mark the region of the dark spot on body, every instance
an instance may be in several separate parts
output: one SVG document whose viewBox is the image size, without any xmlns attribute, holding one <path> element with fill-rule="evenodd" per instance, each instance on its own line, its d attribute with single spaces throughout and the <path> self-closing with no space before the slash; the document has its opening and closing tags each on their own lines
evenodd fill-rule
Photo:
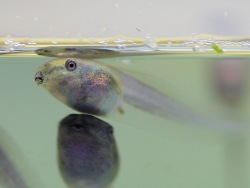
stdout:
<svg viewBox="0 0 250 188">
<path fill-rule="evenodd" d="M 65 51 L 77 51 L 77 49 L 75 48 L 65 48 Z"/>
<path fill-rule="evenodd" d="M 53 53 L 52 52 L 51 50 L 40 48 L 42 49 L 39 49 L 35 50 L 35 53 L 39 55 L 45 55 L 49 53 Z"/>
<path fill-rule="evenodd" d="M 88 96 L 83 96 L 82 99 L 83 102 L 86 102 L 88 98 Z"/>
<path fill-rule="evenodd" d="M 45 53 L 51 53 L 53 51 L 49 50 L 44 50 Z"/>
<path fill-rule="evenodd" d="M 64 80 L 58 84 L 61 86 L 67 86 L 68 85 L 68 81 Z"/>
</svg>

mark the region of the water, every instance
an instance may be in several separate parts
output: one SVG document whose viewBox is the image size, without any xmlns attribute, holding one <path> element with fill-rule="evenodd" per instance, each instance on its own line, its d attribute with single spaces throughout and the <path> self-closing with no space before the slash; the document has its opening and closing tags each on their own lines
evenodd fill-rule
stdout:
<svg viewBox="0 0 250 188">
<path fill-rule="evenodd" d="M 248 131 L 238 132 L 219 131 L 212 128 L 203 129 L 198 125 L 190 125 L 175 119 L 165 119 L 125 104 L 123 115 L 116 112 L 102 118 L 114 127 L 121 160 L 121 166 L 119 174 L 113 185 L 114 188 L 125 188 L 129 187 L 144 188 L 156 187 L 160 188 L 171 187 L 175 188 L 182 187 L 212 187 L 216 188 L 227 187 L 249 187 L 250 164 L 248 158 L 250 150 L 249 146 Z M 250 60 L 247 54 L 249 49 L 238 42 L 239 47 L 235 48 L 236 42 L 232 40 L 233 46 L 223 47 L 224 54 L 219 54 L 210 49 L 211 41 L 207 46 L 199 40 L 183 40 L 179 44 L 187 43 L 181 48 L 172 40 L 164 41 L 167 48 L 173 47 L 171 52 L 177 52 L 170 55 L 132 56 L 98 59 L 98 61 L 117 67 L 165 93 L 172 99 L 193 109 L 201 112 L 210 117 L 227 119 L 250 124 L 249 88 L 248 67 L 244 68 L 246 72 L 243 81 L 244 92 L 232 102 L 224 99 L 215 86 L 215 74 L 214 70 L 215 62 L 227 58 L 246 62 Z M 35 84 L 34 77 L 37 67 L 54 58 L 38 56 L 33 53 L 17 54 L 13 54 L 0 56 L 1 89 L 0 96 L 1 105 L 0 126 L 8 133 L 19 149 L 24 159 L 29 163 L 29 167 L 40 180 L 31 182 L 31 185 L 41 181 L 44 187 L 66 187 L 61 178 L 58 169 L 56 153 L 56 141 L 59 121 L 69 114 L 76 112 L 56 100 L 46 91 Z M 31 48 L 44 47 L 53 44 L 47 41 L 29 40 L 24 49 Z M 22 42 L 2 45 L 5 49 L 7 45 L 10 52 L 23 48 Z M 74 46 L 78 43 L 73 41 L 62 44 L 70 46 Z M 127 41 L 130 45 L 139 44 L 138 40 Z M 17 162 L 21 164 L 17 151 L 14 158 Z M 199 44 L 199 52 L 191 49 Z M 31 178 L 27 172 L 23 172 L 27 179 Z M 183 49 L 189 52 L 184 54 Z M 222 41 L 215 44 L 221 45 Z"/>
</svg>

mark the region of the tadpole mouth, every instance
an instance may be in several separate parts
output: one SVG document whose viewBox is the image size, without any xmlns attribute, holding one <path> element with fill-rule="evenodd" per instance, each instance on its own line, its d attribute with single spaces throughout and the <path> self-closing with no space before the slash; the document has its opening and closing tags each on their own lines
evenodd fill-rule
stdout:
<svg viewBox="0 0 250 188">
<path fill-rule="evenodd" d="M 40 71 L 36 73 L 35 78 L 35 82 L 39 85 L 43 83 L 44 79 L 43 75 L 41 71 Z"/>
</svg>

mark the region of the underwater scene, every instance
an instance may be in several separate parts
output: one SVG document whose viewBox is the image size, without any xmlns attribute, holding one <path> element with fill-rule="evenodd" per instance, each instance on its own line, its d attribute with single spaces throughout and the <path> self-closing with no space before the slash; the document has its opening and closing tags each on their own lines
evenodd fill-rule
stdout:
<svg viewBox="0 0 250 188">
<path fill-rule="evenodd" d="M 249 61 L 250 41 L 246 38 L 228 38 L 209 35 L 201 35 L 196 37 L 178 38 L 131 38 L 123 36 L 116 36 L 109 38 L 58 39 L 20 38 L 5 37 L 0 39 L 0 83 L 1 87 L 0 98 L 0 188 L 44 188 L 48 187 L 93 188 L 148 188 L 152 187 L 163 188 L 169 187 L 174 188 L 184 187 L 189 188 L 199 187 L 210 188 L 250 187 L 250 165 L 249 161 L 250 145 L 249 134 L 250 118 Z"/>
</svg>

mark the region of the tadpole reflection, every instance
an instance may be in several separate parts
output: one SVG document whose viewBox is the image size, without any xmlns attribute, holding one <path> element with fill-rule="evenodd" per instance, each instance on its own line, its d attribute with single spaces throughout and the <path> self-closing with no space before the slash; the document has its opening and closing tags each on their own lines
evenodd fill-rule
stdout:
<svg viewBox="0 0 250 188">
<path fill-rule="evenodd" d="M 114 179 L 118 171 L 119 162 L 116 144 L 113 133 L 113 127 L 107 123 L 91 115 L 79 114 L 70 114 L 59 122 L 58 139 L 58 159 L 59 169 L 64 180 L 68 187 L 75 188 L 105 188 L 109 186 Z"/>
</svg>

